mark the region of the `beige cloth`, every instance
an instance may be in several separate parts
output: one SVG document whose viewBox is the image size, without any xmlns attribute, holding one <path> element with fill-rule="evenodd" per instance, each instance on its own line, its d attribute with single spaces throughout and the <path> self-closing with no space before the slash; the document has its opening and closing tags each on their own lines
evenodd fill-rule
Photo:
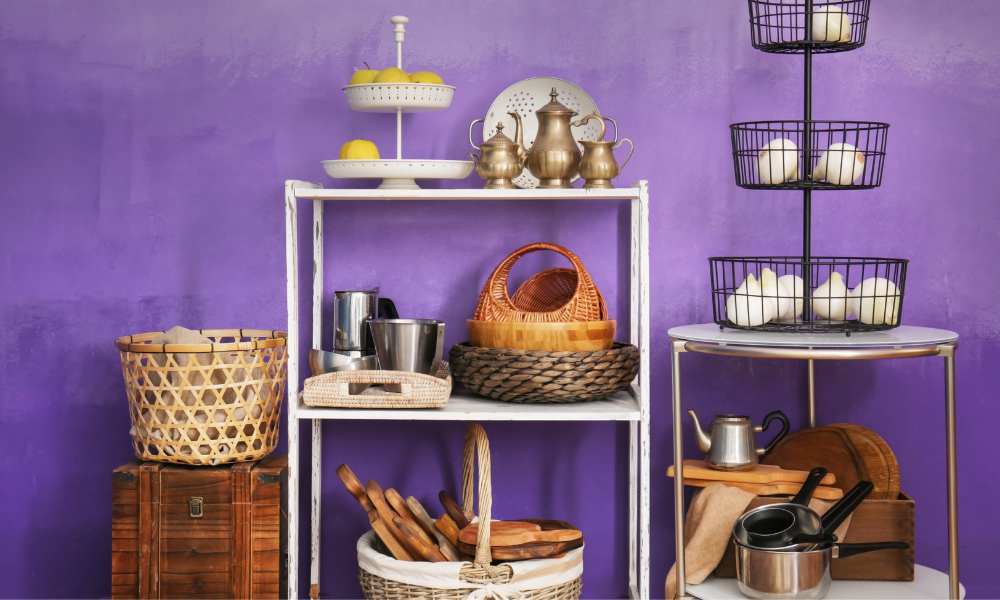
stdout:
<svg viewBox="0 0 1000 600">
<path fill-rule="evenodd" d="M 756 495 L 741 489 L 721 483 L 714 483 L 707 486 L 693 497 L 685 521 L 685 567 L 686 585 L 702 583 L 718 566 L 729 546 L 732 529 L 735 522 L 746 510 Z M 676 563 L 669 570 L 665 585 L 666 599 L 676 598 Z M 824 514 L 834 503 L 813 499 L 809 505 L 820 515 Z M 836 532 L 838 539 L 844 539 L 851 520 L 849 516 Z"/>
</svg>

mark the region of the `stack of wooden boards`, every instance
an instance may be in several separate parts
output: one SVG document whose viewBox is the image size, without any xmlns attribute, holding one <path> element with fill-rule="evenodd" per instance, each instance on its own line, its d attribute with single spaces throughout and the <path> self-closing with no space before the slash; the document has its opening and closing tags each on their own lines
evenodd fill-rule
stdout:
<svg viewBox="0 0 1000 600">
<path fill-rule="evenodd" d="M 772 465 L 756 465 L 749 469 L 736 471 L 726 471 L 710 468 L 705 460 L 688 459 L 684 461 L 682 466 L 685 486 L 704 487 L 712 483 L 722 483 L 748 491 L 758 496 L 771 495 L 795 495 L 808 475 L 808 471 L 787 469 Z M 836 479 L 834 473 L 828 473 L 814 492 L 813 497 L 825 500 L 837 500 L 843 496 L 843 489 L 834 486 Z M 671 465 L 667 472 L 670 477 L 674 477 L 674 469 Z"/>
<path fill-rule="evenodd" d="M 391 555 L 398 560 L 442 562 L 449 561 L 471 561 L 475 554 L 479 525 L 445 490 L 438 495 L 445 513 L 434 520 L 421 503 L 413 496 L 405 498 L 394 488 L 383 489 L 377 481 L 369 481 L 364 486 L 346 463 L 337 469 L 338 477 L 366 513 L 372 529 Z M 507 561 L 556 557 L 583 545 L 582 531 L 563 521 L 536 519 L 522 519 L 515 521 L 492 521 L 490 529 L 490 546 L 494 561 Z"/>
</svg>

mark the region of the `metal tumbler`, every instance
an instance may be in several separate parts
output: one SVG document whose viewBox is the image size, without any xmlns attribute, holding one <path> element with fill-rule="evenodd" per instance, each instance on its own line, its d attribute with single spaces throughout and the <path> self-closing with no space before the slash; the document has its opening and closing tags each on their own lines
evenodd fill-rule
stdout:
<svg viewBox="0 0 1000 600">
<path fill-rule="evenodd" d="M 369 322 L 379 367 L 384 370 L 405 371 L 429 374 L 435 374 L 441 362 L 443 351 L 445 322 L 427 319 L 373 319 Z"/>
</svg>

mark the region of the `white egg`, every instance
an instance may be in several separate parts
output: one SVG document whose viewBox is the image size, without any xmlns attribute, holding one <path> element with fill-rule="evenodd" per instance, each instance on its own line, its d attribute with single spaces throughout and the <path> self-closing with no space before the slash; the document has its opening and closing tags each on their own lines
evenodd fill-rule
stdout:
<svg viewBox="0 0 1000 600">
<path fill-rule="evenodd" d="M 845 43 L 851 41 L 852 33 L 852 23 L 850 18 L 840 7 L 832 5 L 817 6 L 813 11 L 811 36 L 813 41 L 820 42 L 836 42 Z"/>
<path fill-rule="evenodd" d="M 884 324 L 895 325 L 898 320 L 901 301 L 901 296 L 896 285 L 890 280 L 880 277 L 871 277 L 865 279 L 850 292 L 850 311 L 853 316 L 863 323 L 873 325 L 880 325 Z"/>
<path fill-rule="evenodd" d="M 759 180 L 760 184 L 773 185 L 780 184 L 786 181 L 797 179 L 799 171 L 798 164 L 799 160 L 798 147 L 792 140 L 785 138 L 773 139 L 759 151 L 757 163 Z"/>
<path fill-rule="evenodd" d="M 727 319 L 731 322 L 744 327 L 762 325 L 772 320 L 775 315 L 772 305 L 763 301 L 761 285 L 751 272 L 733 294 L 729 295 L 726 302 L 727 312 Z"/>
<path fill-rule="evenodd" d="M 811 174 L 812 179 L 818 181 L 825 181 L 834 185 L 850 185 L 859 181 L 863 177 L 865 162 L 865 155 L 855 146 L 848 143 L 834 143 L 821 155 Z"/>
<path fill-rule="evenodd" d="M 793 274 L 788 274 L 778 277 L 777 282 L 779 293 L 779 308 L 778 321 L 787 322 L 794 322 L 800 319 L 804 309 L 804 282 L 802 278 Z"/>
<path fill-rule="evenodd" d="M 813 290 L 812 308 L 815 315 L 818 319 L 838 320 L 845 320 L 847 316 L 847 310 L 848 290 L 840 273 L 835 271 L 831 274 L 829 279 Z"/>
</svg>

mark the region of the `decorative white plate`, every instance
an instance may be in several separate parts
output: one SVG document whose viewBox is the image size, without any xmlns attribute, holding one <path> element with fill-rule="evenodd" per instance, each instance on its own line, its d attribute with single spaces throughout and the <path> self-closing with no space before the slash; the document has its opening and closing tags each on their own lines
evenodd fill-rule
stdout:
<svg viewBox="0 0 1000 600">
<path fill-rule="evenodd" d="M 514 120 L 506 113 L 515 111 L 520 115 L 524 129 L 523 137 L 526 150 L 531 148 L 537 133 L 538 123 L 535 111 L 551 101 L 550 92 L 554 86 L 559 94 L 558 101 L 578 113 L 574 120 L 593 112 L 599 112 L 594 100 L 576 84 L 553 77 L 536 77 L 519 81 L 505 88 L 490 106 L 485 116 L 483 131 L 483 142 L 496 134 L 496 124 L 503 123 L 504 133 L 513 139 L 515 127 Z M 592 119 L 585 126 L 572 128 L 573 134 L 579 145 L 579 141 L 597 141 L 601 131 L 601 122 Z M 526 169 L 512 181 L 520 188 L 536 188 L 539 180 Z"/>
<path fill-rule="evenodd" d="M 463 179 L 469 176 L 473 168 L 473 161 L 457 160 L 440 160 L 381 159 L 377 160 L 330 160 L 322 161 L 322 165 L 329 176 L 336 179 L 371 178 L 382 179 L 379 189 L 421 189 L 414 180 L 419 179 Z"/>
<path fill-rule="evenodd" d="M 399 107 L 405 112 L 421 112 L 448 108 L 452 101 L 455 88 L 451 85 L 420 83 L 380 83 L 378 84 L 359 84 L 346 86 L 343 90 L 351 109 L 356 111 L 394 113 Z"/>
</svg>

